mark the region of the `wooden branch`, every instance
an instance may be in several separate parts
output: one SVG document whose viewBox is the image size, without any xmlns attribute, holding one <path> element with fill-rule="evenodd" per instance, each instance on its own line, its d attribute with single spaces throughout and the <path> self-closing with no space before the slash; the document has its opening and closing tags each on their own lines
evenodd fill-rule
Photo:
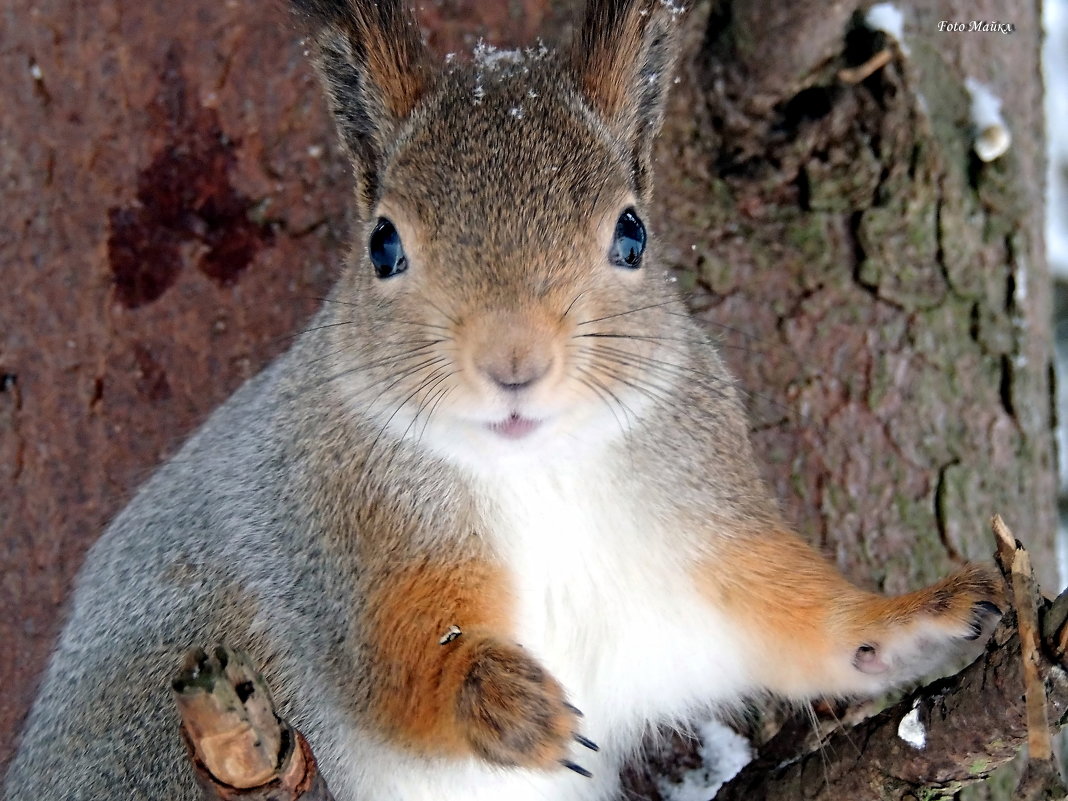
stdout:
<svg viewBox="0 0 1068 801">
<path fill-rule="evenodd" d="M 893 59 L 893 51 L 887 48 L 878 52 L 864 63 L 854 68 L 845 68 L 838 71 L 838 79 L 845 84 L 854 85 L 860 83 L 885 66 Z"/>
<path fill-rule="evenodd" d="M 205 801 L 334 801 L 318 770 L 312 751 L 303 736 L 276 715 L 270 692 L 264 680 L 244 656 L 223 646 L 217 646 L 210 655 L 199 649 L 190 651 L 172 684 L 175 699 L 182 721 L 181 731 Z"/>
<path fill-rule="evenodd" d="M 905 801 L 925 797 L 924 790 L 954 791 L 987 778 L 994 769 L 1014 758 L 1025 743 L 1031 747 L 1032 759 L 1014 798 L 1025 801 L 1066 797 L 1048 737 L 1068 722 L 1068 675 L 1064 668 L 1064 643 L 1068 643 L 1068 592 L 1051 605 L 1041 602 L 1026 553 L 998 517 L 993 523 L 998 541 L 998 562 L 1011 585 L 1014 609 L 1005 616 L 980 659 L 960 673 L 920 689 L 892 707 L 850 729 L 837 731 L 816 751 L 799 755 L 788 740 L 797 741 L 797 729 L 789 726 L 762 749 L 762 754 L 719 792 L 715 801 L 793 801 L 801 797 L 809 801 Z"/>
<path fill-rule="evenodd" d="M 1032 569 L 1029 555 L 999 515 L 995 515 L 992 524 L 997 544 L 996 558 L 1003 574 L 1010 579 L 1010 586 L 1017 617 L 1028 729 L 1028 765 L 1013 797 L 1019 801 L 1044 801 L 1048 799 L 1065 799 L 1068 794 L 1060 774 L 1051 738 L 1046 694 L 1043 677 L 1049 671 L 1048 660 L 1043 659 L 1039 615 L 1041 598 Z"/>
</svg>

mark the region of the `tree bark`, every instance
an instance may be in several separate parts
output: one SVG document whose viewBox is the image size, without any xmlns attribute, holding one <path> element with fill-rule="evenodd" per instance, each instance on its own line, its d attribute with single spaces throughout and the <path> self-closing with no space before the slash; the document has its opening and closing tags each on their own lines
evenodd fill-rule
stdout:
<svg viewBox="0 0 1068 801">
<path fill-rule="evenodd" d="M 969 19 L 1004 19 L 1018 26 L 1012 35 L 938 33 L 937 21 L 957 19 L 949 3 L 898 4 L 906 16 L 905 48 L 865 28 L 853 14 L 854 5 L 738 0 L 718 5 L 701 25 L 699 8 L 693 19 L 694 53 L 660 144 L 660 228 L 670 240 L 682 282 L 693 285 L 692 308 L 724 340 L 724 353 L 750 397 L 757 450 L 788 513 L 857 581 L 894 593 L 933 580 L 964 560 L 990 558 L 986 521 L 996 510 L 1013 516 L 1019 529 L 1033 533 L 1043 584 L 1056 586 L 1050 558 L 1055 522 L 1050 393 L 1049 276 L 1043 259 L 1041 94 L 1037 8 L 1024 2 L 969 6 Z M 982 163 L 973 153 L 965 78 L 985 81 L 1000 98 L 1015 141 L 1005 157 Z M 890 48 L 892 60 L 860 83 L 844 83 L 838 73 Z"/>
<path fill-rule="evenodd" d="M 987 557 L 986 518 L 999 509 L 1029 534 L 1043 584 L 1053 588 L 1054 479 L 1051 441 L 1049 300 L 1041 237 L 1042 146 L 1037 7 L 1020 2 L 972 4 L 967 17 L 1010 21 L 1013 35 L 938 33 L 937 21 L 957 19 L 948 1 L 903 4 L 907 50 L 857 25 L 853 3 L 700 2 L 687 21 L 691 45 L 659 147 L 656 226 L 694 310 L 723 340 L 724 353 L 749 395 L 759 458 L 789 517 L 859 583 L 894 593 L 932 580 L 966 559 Z M 219 402 L 278 351 L 311 313 L 342 254 L 351 184 L 302 49 L 282 13 L 264 7 L 196 0 L 181 4 L 12 0 L 4 11 L 0 65 L 11 79 L 11 117 L 0 150 L 7 201 L 0 210 L 0 267 L 8 289 L 0 301 L 0 506 L 1 605 L 0 636 L 11 645 L 0 654 L 0 760 L 8 755 L 58 625 L 64 597 L 85 550 L 144 477 Z M 421 11 L 430 41 L 440 54 L 470 46 L 479 34 L 503 46 L 565 31 L 578 11 L 570 3 L 528 0 L 497 4 L 452 0 Z M 985 81 L 1002 100 L 1014 143 L 1004 158 L 984 164 L 973 156 L 964 79 Z M 893 58 L 867 78 L 851 84 L 838 76 L 888 48 Z"/>
</svg>

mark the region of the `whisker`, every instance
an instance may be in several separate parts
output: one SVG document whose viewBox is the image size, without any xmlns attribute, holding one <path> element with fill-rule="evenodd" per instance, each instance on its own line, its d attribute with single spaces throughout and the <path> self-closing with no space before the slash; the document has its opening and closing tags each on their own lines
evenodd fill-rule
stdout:
<svg viewBox="0 0 1068 801">
<path fill-rule="evenodd" d="M 589 288 L 578 293 L 568 306 L 560 317 L 560 321 L 563 321 L 580 298 L 592 290 L 592 288 Z M 584 323 L 580 323 L 577 325 L 581 325 Z"/>
<path fill-rule="evenodd" d="M 730 387 L 741 396 L 754 403 L 758 400 L 769 405 L 781 414 L 789 417 L 793 412 L 792 407 L 777 400 L 773 396 L 766 394 L 744 389 L 734 381 L 685 365 L 669 362 L 607 346 L 603 346 L 598 349 L 602 352 L 648 359 L 651 367 L 655 369 L 673 369 L 678 376 L 683 379 L 696 378 L 706 381 L 713 381 L 724 387 Z M 707 384 L 701 384 L 711 389 L 715 388 Z M 720 393 L 721 398 L 726 394 Z"/>
<path fill-rule="evenodd" d="M 618 381 L 629 387 L 641 392 L 652 400 L 662 403 L 670 403 L 675 399 L 666 389 L 648 381 L 644 381 L 634 376 L 627 376 L 621 375 L 611 362 L 596 358 L 589 363 L 591 368 L 596 369 L 605 374 L 610 378 Z"/>
<path fill-rule="evenodd" d="M 674 297 L 660 303 L 651 304 L 608 315 L 577 323 L 578 326 L 587 325 L 636 313 L 646 310 L 663 307 L 677 302 L 681 302 L 681 298 Z M 688 313 L 682 316 L 690 316 Z"/>
<path fill-rule="evenodd" d="M 405 369 L 399 376 L 389 375 L 380 380 L 369 385 L 365 390 L 371 390 L 376 388 L 380 384 L 392 378 L 394 379 L 391 383 L 377 392 L 377 396 L 372 401 L 371 405 L 367 407 L 366 412 L 369 412 L 380 399 L 384 397 L 395 387 L 411 376 L 422 370 L 433 368 L 437 370 L 439 365 L 448 361 L 444 356 L 437 356 Z"/>
<path fill-rule="evenodd" d="M 746 346 L 703 338 L 697 339 L 651 335 L 625 334 L 610 332 L 590 332 L 581 334 L 575 334 L 572 338 L 590 338 L 629 339 L 639 341 L 662 342 L 676 342 L 701 347 L 714 347 L 719 350 L 735 350 L 750 354 L 760 353 Z M 686 351 L 675 349 L 678 353 L 686 354 Z"/>
<path fill-rule="evenodd" d="M 639 418 L 629 406 L 603 381 L 593 372 L 593 364 L 585 368 L 580 368 L 586 376 L 614 401 L 628 419 L 628 421 L 637 421 Z"/>
<path fill-rule="evenodd" d="M 598 399 L 605 404 L 615 419 L 620 429 L 621 435 L 626 436 L 626 429 L 607 396 L 602 394 L 602 390 L 596 382 L 590 378 L 586 378 L 581 375 L 576 377 L 578 381 L 589 388 Z M 584 371 L 580 371 L 587 375 L 589 374 Z"/>
<path fill-rule="evenodd" d="M 417 408 L 415 414 L 409 424 L 401 435 L 400 439 L 404 439 L 415 424 L 423 410 L 428 404 L 433 393 L 440 384 L 457 371 L 452 371 L 446 373 L 439 378 L 426 388 L 426 393 Z M 440 367 L 434 374 L 440 373 Z"/>
<path fill-rule="evenodd" d="M 455 384 L 451 386 L 447 385 L 443 390 L 438 393 L 437 397 L 433 402 L 430 407 L 422 428 L 417 439 L 417 443 L 421 443 L 424 434 L 432 416 L 443 399 L 456 388 Z M 453 371 L 451 375 L 459 371 Z"/>
<path fill-rule="evenodd" d="M 604 357 L 621 364 L 641 370 L 647 370 L 659 373 L 675 380 L 695 380 L 700 382 L 702 386 L 717 393 L 721 397 L 727 397 L 727 393 L 705 382 L 710 380 L 718 382 L 721 386 L 728 387 L 733 385 L 722 378 L 704 373 L 694 368 L 669 362 L 649 356 L 605 346 L 601 346 L 594 351 Z"/>
<path fill-rule="evenodd" d="M 699 424 L 703 421 L 703 413 L 688 404 L 680 403 L 678 396 L 667 387 L 650 380 L 643 379 L 633 375 L 629 376 L 620 374 L 616 366 L 634 366 L 634 363 L 614 357 L 610 359 L 599 355 L 594 355 L 591 357 L 597 360 L 590 364 L 606 373 L 613 379 L 643 394 L 655 404 L 661 404 L 671 408 Z"/>
<path fill-rule="evenodd" d="M 324 379 L 313 387 L 317 389 L 328 383 L 357 372 L 375 367 L 385 366 L 408 359 L 418 358 L 424 354 L 420 352 L 436 343 L 429 343 L 423 346 L 420 346 L 411 350 L 408 355 L 393 355 L 377 361 L 363 363 L 347 368 L 342 371 Z"/>
<path fill-rule="evenodd" d="M 615 332 L 588 332 L 579 334 L 572 335 L 572 338 L 593 338 L 626 339 L 640 341 L 665 342 L 679 342 L 692 345 L 703 346 L 710 346 L 713 344 L 708 340 L 703 338 L 693 339 L 678 337 L 671 337 L 654 335 L 632 334 L 626 334 Z"/>
<path fill-rule="evenodd" d="M 662 362 L 661 365 L 671 365 L 677 369 L 705 379 L 718 381 L 720 385 L 733 387 L 734 391 L 752 405 L 760 403 L 765 404 L 787 420 L 796 420 L 796 409 L 791 405 L 778 400 L 770 394 L 746 389 L 741 386 L 735 381 L 729 381 L 705 372 L 683 365 L 674 365 L 669 362 Z M 625 354 L 625 351 L 618 351 Z M 725 396 L 721 392 L 721 397 Z"/>
<path fill-rule="evenodd" d="M 363 470 L 368 472 L 371 462 L 371 457 L 374 453 L 377 446 L 388 427 L 399 412 L 403 408 L 418 394 L 436 378 L 438 373 L 439 368 L 432 371 L 429 377 L 421 381 L 414 390 L 397 404 L 393 411 L 383 424 L 367 452 L 363 465 Z M 397 447 L 403 443 L 403 436 L 396 441 Z"/>
<path fill-rule="evenodd" d="M 332 303 L 352 307 L 360 307 L 365 304 L 360 304 L 338 300 L 322 296 L 304 296 L 312 300 L 325 303 Z"/>
<path fill-rule="evenodd" d="M 764 345 L 769 345 L 768 341 L 756 335 L 750 333 L 742 329 L 720 322 L 703 318 L 698 318 L 688 313 L 685 314 L 692 319 L 700 326 L 711 326 L 737 335 L 752 342 Z"/>
<path fill-rule="evenodd" d="M 262 344 L 264 348 L 273 345 L 298 338 L 304 335 L 323 330 L 337 327 L 356 324 L 355 320 L 347 320 L 319 325 L 271 338 Z"/>
<path fill-rule="evenodd" d="M 308 296 L 310 299 L 326 303 L 330 303 L 355 308 L 362 308 L 366 307 L 367 303 L 353 303 L 325 297 Z M 403 323 L 411 325 L 416 325 L 444 330 L 448 330 L 446 326 L 435 325 L 422 322 L 417 322 L 395 319 L 390 322 Z"/>
<path fill-rule="evenodd" d="M 454 326 L 458 326 L 459 324 L 458 320 L 444 311 L 436 304 L 424 293 L 419 293 L 419 297 L 423 299 L 428 305 L 440 314 Z"/>
<path fill-rule="evenodd" d="M 455 370 L 439 375 L 443 370 L 439 367 L 434 370 L 428 378 L 416 391 L 425 393 L 408 425 L 398 438 L 390 450 L 388 459 L 382 467 L 382 472 L 387 473 L 392 465 L 394 458 L 402 446 L 408 434 L 415 425 L 419 417 L 428 404 L 431 397 L 438 386 L 456 372 Z"/>
<path fill-rule="evenodd" d="M 441 369 L 440 365 L 448 361 L 443 356 L 425 361 L 417 365 L 406 368 L 398 375 L 392 373 L 375 382 L 363 388 L 364 393 L 372 390 L 389 380 L 393 379 L 389 385 L 377 392 L 377 394 L 361 412 L 367 419 L 371 419 L 373 410 L 379 402 L 388 397 L 388 392 L 402 382 L 407 380 L 421 371 L 430 369 L 435 371 Z"/>
<path fill-rule="evenodd" d="M 363 369 L 388 363 L 391 359 L 396 359 L 408 354 L 414 353 L 447 341 L 446 339 L 435 339 L 431 340 L 426 340 L 421 344 L 401 354 L 394 354 L 372 362 L 366 362 L 351 369 Z M 350 349 L 348 348 L 341 348 L 328 354 L 309 360 L 305 364 L 311 364 L 331 358 Z"/>
<path fill-rule="evenodd" d="M 400 324 L 444 331 L 448 331 L 451 329 L 447 326 L 434 324 L 418 321 L 412 321 L 401 319 L 395 319 L 390 321 L 393 323 Z"/>
</svg>

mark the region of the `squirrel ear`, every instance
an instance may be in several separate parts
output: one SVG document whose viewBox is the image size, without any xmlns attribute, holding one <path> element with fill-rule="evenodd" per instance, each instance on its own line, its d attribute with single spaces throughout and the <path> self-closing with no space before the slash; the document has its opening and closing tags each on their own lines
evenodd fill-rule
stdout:
<svg viewBox="0 0 1068 801">
<path fill-rule="evenodd" d="M 354 163 L 358 183 L 357 192 L 367 209 L 378 199 L 383 158 L 390 142 L 394 141 L 400 127 L 431 85 L 433 73 L 414 18 L 400 0 L 293 0 L 294 10 L 304 18 L 314 44 L 314 59 L 326 91 L 342 142 Z"/>
<path fill-rule="evenodd" d="M 684 10 L 672 0 L 589 0 L 584 23 L 572 49 L 572 66 L 582 92 L 595 110 L 604 120 L 633 159 L 636 188 L 639 195 L 648 195 L 651 145 L 662 124 L 667 94 L 673 79 L 678 52 L 678 20 Z"/>
</svg>

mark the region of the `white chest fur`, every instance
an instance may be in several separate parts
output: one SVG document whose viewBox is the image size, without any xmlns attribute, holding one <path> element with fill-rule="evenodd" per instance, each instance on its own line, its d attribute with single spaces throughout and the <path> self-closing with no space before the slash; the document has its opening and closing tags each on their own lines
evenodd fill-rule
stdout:
<svg viewBox="0 0 1068 801">
<path fill-rule="evenodd" d="M 737 700 L 750 687 L 742 654 L 744 635 L 696 593 L 688 574 L 685 554 L 641 498 L 623 497 L 590 462 L 541 471 L 534 462 L 481 479 L 493 537 L 513 576 L 517 605 L 516 640 L 538 657 L 565 687 L 572 703 L 583 711 L 582 733 L 602 746 L 599 754 L 574 745 L 574 759 L 595 774 L 589 780 L 563 768 L 547 772 L 500 768 L 478 760 L 429 761 L 400 751 L 359 730 L 336 724 L 347 735 L 327 744 L 325 769 L 338 801 L 502 801 L 606 801 L 617 796 L 617 772 L 627 754 L 638 747 L 649 725 L 686 719 L 708 707 Z"/>
<path fill-rule="evenodd" d="M 681 542 L 640 498 L 623 497 L 595 464 L 562 468 L 508 472 L 486 487 L 500 515 L 493 529 L 516 582 L 518 618 L 515 635 L 564 685 L 572 702 L 584 712 L 583 731 L 618 758 L 639 744 L 647 725 L 685 719 L 709 705 L 737 699 L 748 687 L 739 631 L 700 596 L 694 588 Z"/>
</svg>

